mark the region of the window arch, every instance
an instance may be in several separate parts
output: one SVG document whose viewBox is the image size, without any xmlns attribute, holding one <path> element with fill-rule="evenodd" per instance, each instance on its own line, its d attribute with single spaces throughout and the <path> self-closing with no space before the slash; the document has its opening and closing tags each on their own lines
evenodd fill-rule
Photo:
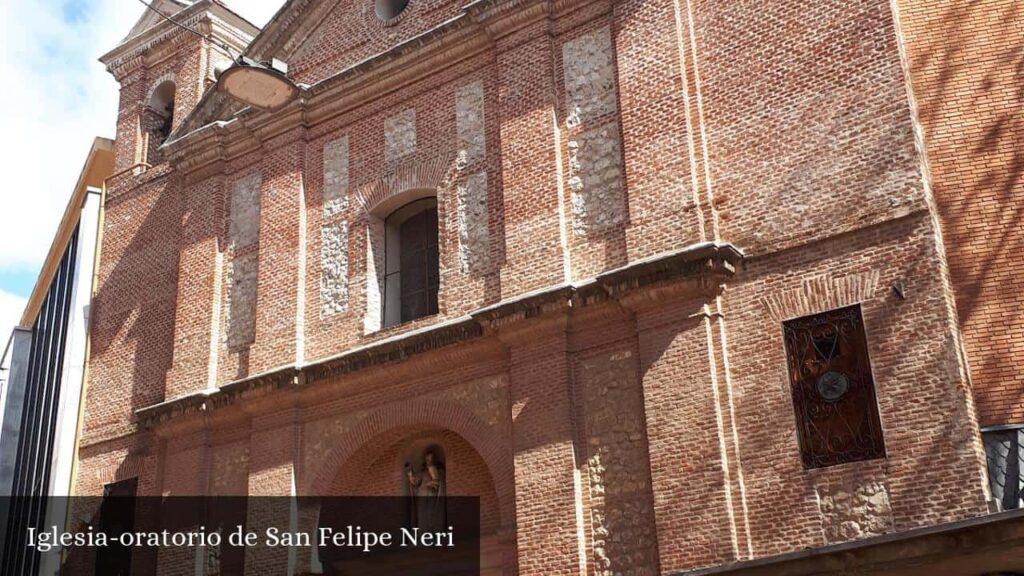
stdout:
<svg viewBox="0 0 1024 576">
<path fill-rule="evenodd" d="M 143 126 L 146 142 L 145 149 L 146 155 L 144 160 L 151 164 L 157 164 L 162 160 L 158 151 L 160 147 L 170 135 L 173 126 L 176 90 L 176 86 L 173 79 L 166 79 L 159 83 L 153 91 L 146 106 L 143 116 Z"/>
<path fill-rule="evenodd" d="M 387 327 L 438 314 L 439 267 L 438 214 L 436 197 L 428 197 L 412 201 L 393 211 L 384 221 L 384 272 L 383 325 Z"/>
</svg>

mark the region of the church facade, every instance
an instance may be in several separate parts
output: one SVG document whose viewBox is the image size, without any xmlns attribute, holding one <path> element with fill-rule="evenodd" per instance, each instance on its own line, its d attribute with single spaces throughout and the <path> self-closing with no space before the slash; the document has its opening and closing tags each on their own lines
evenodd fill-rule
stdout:
<svg viewBox="0 0 1024 576">
<path fill-rule="evenodd" d="M 103 237 L 91 329 L 89 377 L 75 491 L 81 495 L 361 495 L 444 494 L 480 497 L 483 573 L 509 575 L 726 573 L 800 551 L 893 540 L 943 525 L 962 526 L 1006 507 L 993 496 L 982 426 L 1015 424 L 1019 397 L 990 390 L 965 350 L 988 350 L 960 320 L 964 286 L 944 237 L 962 229 L 948 219 L 953 175 L 929 162 L 932 147 L 954 158 L 956 149 L 919 97 L 936 86 L 930 75 L 915 75 L 934 11 L 956 2 L 856 0 L 746 2 L 654 0 L 289 0 L 261 31 L 217 0 L 153 2 L 199 36 L 150 13 L 103 60 L 122 87 L 113 176 L 105 191 Z M 215 90 L 218 76 L 240 54 L 257 61 L 284 61 L 300 96 L 276 111 L 246 107 Z M 310 557 L 283 555 L 244 559 L 274 574 L 319 573 Z M 878 560 L 868 553 L 847 555 L 837 574 Z"/>
</svg>

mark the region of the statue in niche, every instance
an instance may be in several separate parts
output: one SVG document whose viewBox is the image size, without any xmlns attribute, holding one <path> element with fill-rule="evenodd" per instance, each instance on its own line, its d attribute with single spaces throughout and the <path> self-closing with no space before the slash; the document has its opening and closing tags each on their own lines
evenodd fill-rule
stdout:
<svg viewBox="0 0 1024 576">
<path fill-rule="evenodd" d="M 406 462 L 405 469 L 410 495 L 410 518 L 412 527 L 434 532 L 447 530 L 446 505 L 446 482 L 444 465 L 438 458 L 435 448 L 428 448 L 423 455 L 423 469 L 417 471 L 411 463 Z"/>
</svg>

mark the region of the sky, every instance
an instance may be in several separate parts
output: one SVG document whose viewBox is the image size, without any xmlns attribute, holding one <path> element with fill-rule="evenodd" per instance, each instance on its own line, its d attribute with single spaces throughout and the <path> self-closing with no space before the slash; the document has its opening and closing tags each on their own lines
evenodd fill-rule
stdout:
<svg viewBox="0 0 1024 576">
<path fill-rule="evenodd" d="M 97 60 L 102 54 L 116 46 L 146 9 L 138 0 L 0 0 L 0 76 L 5 82 L 0 94 L 0 128 L 4 137 L 0 145 L 0 172 L 5 180 L 0 188 L 0 351 L 6 343 L 10 331 L 20 317 L 95 136 L 113 138 L 118 100 L 118 85 Z M 226 0 L 228 5 L 258 26 L 263 26 L 285 0 Z"/>
</svg>

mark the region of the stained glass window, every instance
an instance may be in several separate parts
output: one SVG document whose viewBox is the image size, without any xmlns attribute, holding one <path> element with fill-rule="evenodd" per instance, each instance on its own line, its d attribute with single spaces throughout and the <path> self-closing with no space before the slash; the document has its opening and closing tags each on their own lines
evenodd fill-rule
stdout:
<svg viewBox="0 0 1024 576">
<path fill-rule="evenodd" d="M 803 464 L 809 469 L 885 457 L 885 450 L 861 309 L 858 305 L 784 322 L 785 345 Z"/>
</svg>

